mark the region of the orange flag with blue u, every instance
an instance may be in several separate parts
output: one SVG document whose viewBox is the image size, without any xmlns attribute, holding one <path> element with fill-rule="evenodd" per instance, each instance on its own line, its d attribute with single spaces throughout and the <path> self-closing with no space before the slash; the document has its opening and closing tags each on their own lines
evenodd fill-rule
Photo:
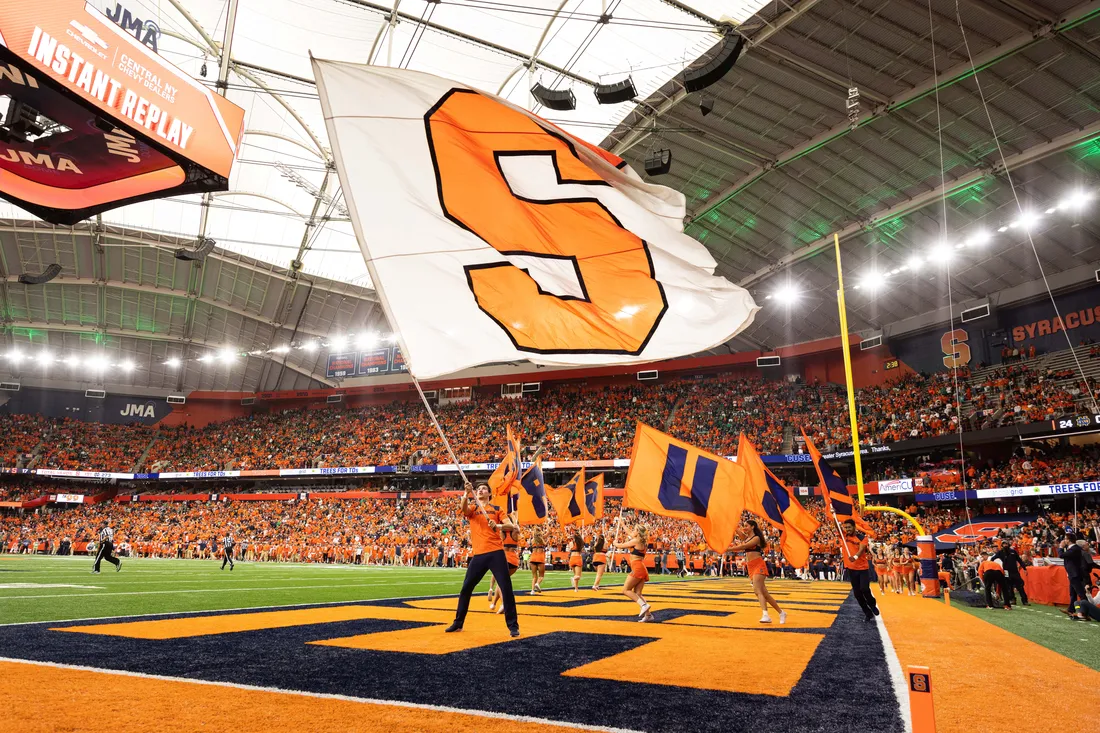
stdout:
<svg viewBox="0 0 1100 733">
<path fill-rule="evenodd" d="M 514 435 L 510 426 L 507 427 L 505 455 L 487 481 L 494 499 L 509 497 L 509 504 L 512 500 L 511 496 L 517 493 L 516 489 L 513 485 L 520 477 L 521 469 L 519 441 Z"/>
<path fill-rule="evenodd" d="M 736 463 L 747 471 L 746 496 L 746 510 L 763 519 L 782 532 L 780 546 L 785 557 L 795 568 L 804 568 L 808 565 L 812 538 L 820 523 L 806 511 L 791 492 L 764 464 L 756 449 L 742 432 L 740 436 Z"/>
<path fill-rule="evenodd" d="M 858 530 L 874 538 L 874 533 L 871 527 L 860 515 L 856 508 L 846 482 L 841 478 L 822 456 L 812 441 L 802 430 L 802 434 L 819 478 L 820 486 L 827 512 L 838 524 L 850 519 L 854 521 Z"/>
<path fill-rule="evenodd" d="M 639 422 L 636 430 L 623 502 L 625 507 L 651 512 L 663 516 L 694 521 L 701 527 L 709 547 L 716 552 L 724 552 L 731 544 L 745 506 L 746 471 L 736 463 L 674 438 Z"/>
<path fill-rule="evenodd" d="M 547 520 L 548 512 L 547 494 L 541 462 L 541 457 L 537 457 L 534 462 L 522 475 L 520 481 L 520 490 L 514 497 L 520 526 L 544 524 Z"/>
<path fill-rule="evenodd" d="M 580 505 L 583 523 L 590 523 L 602 518 L 604 513 L 604 474 L 601 473 L 584 481 L 584 487 L 583 500 Z"/>
<path fill-rule="evenodd" d="M 564 486 L 555 488 L 547 487 L 547 495 L 552 504 L 560 525 L 565 526 L 584 520 L 582 507 L 585 482 L 585 473 L 583 467 Z"/>
</svg>

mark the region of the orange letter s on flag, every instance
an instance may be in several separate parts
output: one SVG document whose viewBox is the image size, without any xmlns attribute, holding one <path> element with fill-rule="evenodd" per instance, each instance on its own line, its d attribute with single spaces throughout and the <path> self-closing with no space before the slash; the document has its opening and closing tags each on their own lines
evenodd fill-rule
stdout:
<svg viewBox="0 0 1100 733">
<path fill-rule="evenodd" d="M 449 219 L 481 238 L 502 254 L 519 258 L 558 284 L 557 292 L 546 291 L 528 271 L 508 262 L 466 266 L 467 279 L 480 308 L 507 332 L 517 349 L 542 353 L 641 353 L 667 309 L 663 288 L 656 280 L 646 243 L 622 226 L 618 219 L 587 189 L 608 184 L 578 157 L 572 143 L 526 116 L 474 91 L 457 89 L 444 96 L 425 118 L 441 206 Z"/>
</svg>

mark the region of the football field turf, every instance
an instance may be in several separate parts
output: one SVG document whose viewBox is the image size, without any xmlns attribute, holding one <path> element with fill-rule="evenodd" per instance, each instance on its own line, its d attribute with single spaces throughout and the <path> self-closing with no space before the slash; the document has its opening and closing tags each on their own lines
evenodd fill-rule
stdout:
<svg viewBox="0 0 1100 733">
<path fill-rule="evenodd" d="M 241 733 L 275 731 L 535 731 L 571 729 L 669 731 L 908 731 L 907 665 L 931 666 L 939 732 L 997 731 L 1006 714 L 1014 719 L 1013 733 L 1047 728 L 1050 720 L 1064 719 L 1100 687 L 1100 672 L 960 609 L 925 599 L 888 595 L 880 622 L 867 624 L 844 583 L 770 580 L 769 588 L 790 615 L 787 625 L 759 625 L 759 608 L 746 579 L 686 579 L 655 576 L 645 592 L 654 609 L 654 623 L 637 623 L 637 606 L 619 593 L 622 576 L 605 575 L 602 592 L 589 589 L 594 575 L 585 572 L 580 593 L 570 590 L 568 572 L 550 572 L 542 595 L 530 596 L 527 572 L 516 574 L 521 638 L 510 639 L 501 616 L 489 613 L 484 593 L 476 595 L 462 633 L 442 633 L 452 619 L 463 570 L 239 563 L 233 573 L 212 561 L 124 560 L 123 571 L 92 575 L 88 558 L 58 558 L 0 555 L 0 673 L 13 683 L 0 690 L 1 731 L 128 730 L 178 732 L 219 728 Z M 1012 623 L 1061 621 L 1037 611 Z M 1100 636 L 1083 624 L 1078 634 Z"/>
</svg>

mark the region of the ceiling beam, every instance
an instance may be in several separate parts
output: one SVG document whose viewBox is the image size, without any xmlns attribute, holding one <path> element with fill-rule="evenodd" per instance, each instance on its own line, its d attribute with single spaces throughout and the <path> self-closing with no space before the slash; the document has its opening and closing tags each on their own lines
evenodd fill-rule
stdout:
<svg viewBox="0 0 1100 733">
<path fill-rule="evenodd" d="M 123 246 L 132 245 L 141 246 L 172 253 L 180 247 L 194 245 L 161 240 L 176 238 L 156 232 L 146 233 L 151 239 L 106 230 L 102 235 L 102 246 L 118 246 L 111 243 L 118 242 Z M 207 260 L 212 259 L 259 273 L 284 282 L 294 282 L 289 273 L 275 269 L 277 265 L 266 263 L 256 264 L 243 260 L 245 256 L 226 250 L 216 250 L 208 255 Z M 88 237 L 94 236 L 92 228 L 83 224 L 70 227 L 54 227 L 46 224 L 27 221 L 21 225 L 9 220 L 7 225 L 0 224 L 0 231 L 9 231 L 15 233 L 40 234 L 44 231 Z M 315 278 L 315 290 L 320 290 L 343 297 L 351 297 L 376 302 L 378 297 L 372 290 L 349 283 L 341 283 L 323 278 Z"/>
<path fill-rule="evenodd" d="M 291 329 L 261 315 L 205 296 L 197 296 L 186 290 L 115 280 L 106 280 L 95 278 L 78 278 L 62 276 L 50 282 L 46 286 L 87 286 L 102 289 L 118 289 L 127 291 L 185 298 L 236 314 L 279 331 Z M 331 334 L 319 332 L 304 328 L 299 328 L 298 333 L 326 340 Z M 18 276 L 9 276 L 3 277 L 6 283 L 18 283 Z M 106 325 L 101 313 L 100 319 L 101 325 Z"/>
<path fill-rule="evenodd" d="M 966 188 L 984 179 L 1001 176 L 1013 170 L 1062 152 L 1100 136 L 1100 121 L 1079 130 L 1057 137 L 1049 142 L 1038 145 L 1006 158 L 1003 165 L 999 163 L 990 169 L 977 170 L 877 213 L 867 220 L 854 222 L 840 228 L 838 234 L 842 240 L 876 228 L 885 221 L 912 213 Z M 810 258 L 833 247 L 832 234 L 785 256 L 777 262 L 759 270 L 740 281 L 741 287 L 746 287 L 772 275 L 789 266 Z"/>
<path fill-rule="evenodd" d="M 652 127 L 649 122 L 667 113 L 688 97 L 688 93 L 681 85 L 672 95 L 655 107 L 647 105 L 648 111 L 632 124 L 633 130 L 611 148 L 612 152 L 621 156 L 643 140 L 650 134 Z M 763 30 L 746 40 L 741 56 L 745 55 L 784 28 L 790 23 L 813 8 L 820 0 L 804 0 L 784 14 Z"/>
<path fill-rule="evenodd" d="M 719 207 L 765 175 L 771 170 L 791 163 L 825 145 L 848 134 L 854 129 L 868 125 L 905 107 L 932 93 L 951 86 L 995 64 L 1047 39 L 1074 27 L 1088 18 L 1100 13 L 1100 0 L 1091 0 L 1074 7 L 1055 23 L 1033 32 L 1024 32 L 966 62 L 954 66 L 881 104 L 861 115 L 855 127 L 846 122 L 837 125 L 792 148 L 766 164 L 750 172 L 721 192 L 689 213 L 689 218 L 694 219 Z"/>
<path fill-rule="evenodd" d="M 114 337 L 195 345 L 212 349 L 222 349 L 224 344 L 211 342 L 201 339 L 185 339 L 181 336 L 177 336 L 110 327 L 103 329 L 76 324 L 41 322 L 28 319 L 11 319 L 7 325 L 12 327 L 34 329 L 44 331 L 79 333 L 85 334 L 95 332 Z M 337 387 L 335 383 L 300 366 L 287 362 L 286 367 L 328 387 Z M 271 359 L 274 357 L 266 355 L 262 356 L 256 355 L 248 358 Z"/>
</svg>

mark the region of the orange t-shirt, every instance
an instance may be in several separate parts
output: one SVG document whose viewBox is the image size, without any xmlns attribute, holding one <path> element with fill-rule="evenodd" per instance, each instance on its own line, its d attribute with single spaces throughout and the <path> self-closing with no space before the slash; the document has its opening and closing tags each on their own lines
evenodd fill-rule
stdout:
<svg viewBox="0 0 1100 733">
<path fill-rule="evenodd" d="M 503 550 L 503 542 L 497 531 L 489 529 L 487 517 L 477 508 L 476 503 L 470 503 L 465 516 L 469 522 L 472 548 L 474 556 L 496 551 Z M 498 523 L 504 519 L 504 512 L 490 505 L 486 511 L 488 518 Z"/>
<path fill-rule="evenodd" d="M 991 571 L 991 570 L 1003 573 L 1003 567 L 994 561 L 986 560 L 981 563 L 979 569 L 980 574 L 984 576 L 986 572 Z"/>
<path fill-rule="evenodd" d="M 860 546 L 864 538 L 858 534 L 851 536 L 843 535 L 842 539 L 846 546 L 846 551 L 843 551 L 843 563 L 846 568 L 854 570 L 867 570 L 869 566 L 868 561 L 868 551 L 866 550 L 855 560 L 850 559 L 860 550 Z"/>
</svg>

